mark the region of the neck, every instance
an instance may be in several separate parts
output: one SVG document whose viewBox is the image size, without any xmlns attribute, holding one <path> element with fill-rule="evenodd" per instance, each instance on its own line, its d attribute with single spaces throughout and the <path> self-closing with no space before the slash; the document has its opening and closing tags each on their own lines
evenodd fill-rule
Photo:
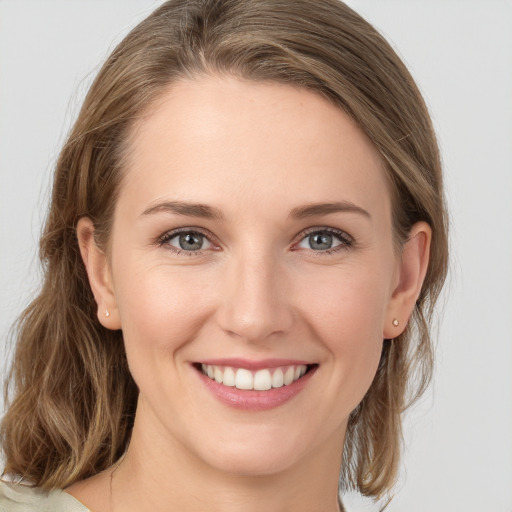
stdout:
<svg viewBox="0 0 512 512">
<path fill-rule="evenodd" d="M 342 451 L 344 432 L 335 432 L 332 437 L 301 460 L 286 469 L 271 474 L 257 475 L 238 474 L 220 470 L 204 462 L 188 450 L 179 442 L 168 435 L 163 436 L 146 426 L 143 421 L 136 421 L 130 445 L 125 457 L 112 474 L 112 512 L 119 510 L 145 512 L 176 510 L 223 512 L 268 512 L 309 512 L 314 509 L 329 512 L 338 512 L 338 478 L 341 464 L 340 455 Z"/>
</svg>

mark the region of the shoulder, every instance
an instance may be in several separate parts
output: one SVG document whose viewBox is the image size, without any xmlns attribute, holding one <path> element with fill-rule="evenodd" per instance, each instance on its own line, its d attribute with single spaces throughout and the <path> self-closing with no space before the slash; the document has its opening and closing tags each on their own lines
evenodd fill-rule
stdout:
<svg viewBox="0 0 512 512">
<path fill-rule="evenodd" d="M 81 504 L 70 495 L 59 489 L 48 491 L 13 481 L 0 479 L 0 512 L 90 512 L 86 507 Z"/>
</svg>

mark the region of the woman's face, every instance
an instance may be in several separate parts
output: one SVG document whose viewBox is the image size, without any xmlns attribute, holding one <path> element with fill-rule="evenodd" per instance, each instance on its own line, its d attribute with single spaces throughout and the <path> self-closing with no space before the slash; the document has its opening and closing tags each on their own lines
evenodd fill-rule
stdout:
<svg viewBox="0 0 512 512">
<path fill-rule="evenodd" d="M 109 249 L 108 284 L 113 296 L 104 300 L 111 314 L 103 324 L 122 329 L 130 368 L 140 391 L 136 428 L 165 451 L 165 446 L 224 471 L 248 474 L 269 474 L 293 466 L 322 451 L 341 450 L 348 416 L 369 389 L 379 361 L 383 338 L 399 334 L 392 324 L 395 291 L 399 281 L 399 260 L 393 246 L 390 196 L 383 165 L 375 148 L 345 113 L 311 92 L 290 86 L 216 77 L 203 77 L 174 84 L 132 131 L 127 166 L 116 209 Z M 304 364 L 308 372 L 296 381 Z"/>
</svg>

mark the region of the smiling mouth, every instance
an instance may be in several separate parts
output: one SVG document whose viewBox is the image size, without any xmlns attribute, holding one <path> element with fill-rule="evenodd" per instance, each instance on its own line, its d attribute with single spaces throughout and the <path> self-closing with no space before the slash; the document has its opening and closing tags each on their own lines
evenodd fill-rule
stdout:
<svg viewBox="0 0 512 512">
<path fill-rule="evenodd" d="M 312 369 L 317 366 L 316 364 L 308 365 L 290 365 L 272 368 L 261 369 L 254 371 L 243 368 L 196 363 L 194 367 L 210 379 L 224 386 L 244 390 L 264 391 L 285 386 L 289 386 L 300 379 Z"/>
</svg>

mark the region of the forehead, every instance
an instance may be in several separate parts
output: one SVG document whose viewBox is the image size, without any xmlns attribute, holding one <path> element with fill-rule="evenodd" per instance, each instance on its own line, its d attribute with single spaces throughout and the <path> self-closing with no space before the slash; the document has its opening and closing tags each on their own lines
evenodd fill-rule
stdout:
<svg viewBox="0 0 512 512">
<path fill-rule="evenodd" d="M 129 138 L 126 173 L 122 187 L 142 209 L 150 202 L 169 197 L 177 199 L 208 203 L 235 212 L 258 205 L 258 209 L 283 207 L 290 208 L 309 202 L 349 200 L 358 203 L 363 207 L 375 207 L 378 198 L 384 210 L 389 210 L 389 193 L 384 165 L 376 148 L 348 115 L 319 95 L 308 90 L 281 84 L 249 81 L 231 77 L 209 76 L 175 83 L 164 92 L 134 127 Z"/>
</svg>

